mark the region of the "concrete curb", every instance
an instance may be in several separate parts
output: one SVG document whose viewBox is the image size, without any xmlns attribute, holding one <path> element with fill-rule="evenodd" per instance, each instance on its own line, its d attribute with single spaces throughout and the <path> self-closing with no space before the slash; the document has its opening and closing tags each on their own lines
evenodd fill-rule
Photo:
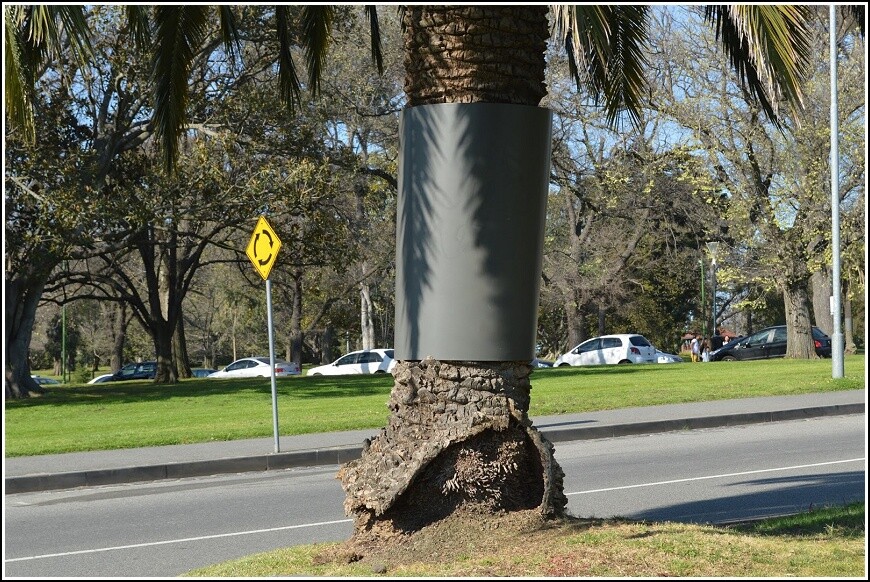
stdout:
<svg viewBox="0 0 870 582">
<path fill-rule="evenodd" d="M 825 416 L 856 414 L 865 412 L 865 406 L 862 402 L 853 404 L 834 405 L 776 411 L 730 414 L 679 419 L 619 424 L 610 426 L 590 427 L 567 429 L 546 429 L 541 431 L 552 443 L 576 440 L 609 438 L 685 430 L 701 429 L 769 422 L 795 420 Z"/>
<path fill-rule="evenodd" d="M 309 466 L 342 464 L 359 457 L 362 451 L 362 444 L 358 445 L 218 459 L 58 473 L 30 475 L 5 478 L 5 493 L 10 494 L 159 480 L 207 476 L 219 474 L 275 470 Z M 855 403 L 752 413 L 727 414 L 712 416 L 618 424 L 606 426 L 588 426 L 559 429 L 545 428 L 539 431 L 553 443 L 577 440 L 586 440 L 760 423 L 805 419 L 824 416 L 865 413 L 865 403 Z"/>
</svg>

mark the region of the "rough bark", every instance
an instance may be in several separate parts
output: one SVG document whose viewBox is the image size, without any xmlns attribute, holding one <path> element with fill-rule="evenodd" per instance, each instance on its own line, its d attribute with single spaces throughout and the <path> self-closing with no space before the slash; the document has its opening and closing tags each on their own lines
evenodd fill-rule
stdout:
<svg viewBox="0 0 870 582">
<path fill-rule="evenodd" d="M 854 340 L 853 322 L 850 291 L 850 283 L 848 279 L 844 279 L 842 299 L 844 318 L 844 324 L 843 328 L 844 338 L 844 353 L 849 354 L 853 354 L 857 353 L 857 347 Z"/>
<path fill-rule="evenodd" d="M 373 318 L 373 305 L 370 293 L 370 286 L 366 281 L 360 284 L 360 307 L 361 323 L 362 349 L 375 349 L 375 334 Z"/>
<path fill-rule="evenodd" d="M 178 378 L 188 378 L 192 377 L 192 373 L 188 354 L 183 316 L 179 316 L 178 321 L 173 339 L 173 360 L 175 363 L 175 367 Z"/>
<path fill-rule="evenodd" d="M 301 370 L 303 344 L 304 340 L 304 333 L 302 329 L 302 297 L 303 289 L 302 280 L 304 273 L 302 269 L 297 268 L 292 270 L 291 276 L 293 288 L 293 292 L 291 300 L 290 335 L 289 349 L 286 360 L 299 364 Z"/>
<path fill-rule="evenodd" d="M 785 358 L 810 359 L 817 358 L 811 331 L 810 302 L 805 281 L 803 285 L 799 284 L 790 285 L 783 288 L 788 334 Z"/>
<path fill-rule="evenodd" d="M 830 270 L 823 266 L 817 271 L 813 273 L 811 278 L 812 288 L 812 302 L 815 325 L 820 328 L 823 332 L 830 336 L 833 332 L 833 319 L 830 307 L 830 298 L 833 294 L 833 290 Z"/>
<path fill-rule="evenodd" d="M 544 55 L 549 34 L 547 26 L 548 5 L 528 6 L 414 6 L 407 6 L 403 17 L 405 49 L 405 88 L 409 107 L 435 103 L 467 103 L 478 102 L 538 105 L 546 93 Z"/>
<path fill-rule="evenodd" d="M 578 305 L 576 294 L 573 294 L 566 298 L 564 304 L 567 326 L 567 342 L 566 351 L 571 349 L 586 339 L 588 339 L 586 331 L 586 313 L 585 308 L 580 308 Z"/>
<path fill-rule="evenodd" d="M 116 373 L 120 370 L 124 363 L 124 347 L 126 343 L 126 332 L 128 323 L 127 310 L 126 305 L 122 302 L 115 302 L 115 313 L 113 329 L 113 345 L 110 362 L 111 372 Z"/>
<path fill-rule="evenodd" d="M 7 271 L 5 282 L 5 319 L 4 323 L 5 341 L 5 386 L 4 391 L 6 398 L 27 398 L 32 393 L 39 393 L 43 391 L 30 375 L 29 349 L 36 315 L 36 309 L 48 276 L 48 271 L 31 272 L 28 277 L 12 275 Z"/>
<path fill-rule="evenodd" d="M 489 512 L 534 509 L 549 517 L 564 514 L 567 500 L 563 493 L 563 472 L 553 455 L 553 446 L 533 426 L 527 415 L 531 386 L 529 380 L 532 369 L 526 362 L 477 363 L 436 361 L 430 358 L 419 362 L 399 361 L 393 372 L 395 383 L 389 403 L 391 413 L 388 426 L 366 444 L 362 456 L 342 467 L 338 474 L 346 493 L 345 510 L 355 520 L 355 536 L 382 535 L 404 531 L 412 531 L 445 517 L 460 507 L 482 508 Z"/>
</svg>

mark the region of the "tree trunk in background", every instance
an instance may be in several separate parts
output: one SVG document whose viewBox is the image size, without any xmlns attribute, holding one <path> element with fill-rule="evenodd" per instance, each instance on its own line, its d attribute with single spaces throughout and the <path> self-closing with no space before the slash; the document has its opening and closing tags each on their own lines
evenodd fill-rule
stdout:
<svg viewBox="0 0 870 582">
<path fill-rule="evenodd" d="M 853 322 L 851 305 L 850 290 L 850 283 L 848 279 L 843 280 L 843 292 L 842 296 L 843 300 L 844 322 L 844 342 L 845 340 L 844 352 L 848 354 L 853 354 L 857 353 L 857 347 L 854 340 Z"/>
<path fill-rule="evenodd" d="M 31 377 L 29 357 L 29 348 L 33 332 L 37 306 L 50 271 L 21 274 L 22 273 L 11 274 L 7 270 L 5 282 L 5 319 L 4 323 L 5 341 L 5 386 L 4 393 L 7 398 L 28 398 L 31 392 L 38 393 L 43 391 Z"/>
<path fill-rule="evenodd" d="M 576 295 L 566 300 L 564 308 L 566 316 L 567 328 L 567 342 L 566 351 L 570 350 L 575 346 L 587 339 L 585 329 L 585 320 L 586 316 L 585 309 L 578 308 Z"/>
<path fill-rule="evenodd" d="M 820 328 L 823 332 L 830 336 L 833 334 L 833 318 L 831 312 L 830 298 L 833 294 L 833 290 L 830 270 L 823 265 L 819 270 L 813 273 L 811 278 L 812 290 L 812 302 L 815 325 Z"/>
<path fill-rule="evenodd" d="M 173 360 L 175 363 L 175 369 L 178 378 L 190 378 L 192 375 L 190 363 L 187 349 L 183 315 L 179 314 L 178 321 L 172 343 L 173 349 Z"/>
<path fill-rule="evenodd" d="M 567 325 L 568 344 L 565 351 L 570 350 L 575 346 L 588 339 L 586 324 L 586 310 L 585 299 L 577 289 L 576 285 L 565 295 L 570 298 L 565 302 L 565 309 Z M 582 263 L 583 249 L 581 238 L 582 230 L 578 222 L 577 214 L 574 205 L 575 195 L 571 188 L 564 187 L 564 207 L 566 215 L 567 236 L 570 243 L 570 255 L 572 263 L 578 266 Z M 575 276 L 569 276 L 567 279 L 569 286 L 576 281 Z"/>
<path fill-rule="evenodd" d="M 122 302 L 115 302 L 115 315 L 113 325 L 113 346 L 110 359 L 110 367 L 112 373 L 116 373 L 120 370 L 124 363 L 124 349 L 126 342 L 126 331 L 128 323 L 126 312 L 126 305 Z"/>
<path fill-rule="evenodd" d="M 606 308 L 599 304 L 598 309 L 598 335 L 600 336 L 606 334 Z"/>
<path fill-rule="evenodd" d="M 360 284 L 360 303 L 361 325 L 362 348 L 367 350 L 375 348 L 375 327 L 373 321 L 373 307 L 370 292 L 370 287 L 368 283 L 364 282 Z"/>
<path fill-rule="evenodd" d="M 156 321 L 151 322 L 150 329 L 154 342 L 156 358 L 156 370 L 155 383 L 175 383 L 179 380 L 173 358 L 173 340 L 175 333 L 175 326 L 172 326 L 167 322 L 161 319 Z"/>
<path fill-rule="evenodd" d="M 802 281 L 783 288 L 787 328 L 788 332 L 786 358 L 810 359 L 818 357 L 815 351 L 811 330 L 812 325 L 809 307 L 810 303 L 807 288 L 808 281 Z"/>
<path fill-rule="evenodd" d="M 293 284 L 293 291 L 290 324 L 290 341 L 289 352 L 287 355 L 287 361 L 291 361 L 297 363 L 301 371 L 302 355 L 302 350 L 304 338 L 302 328 L 302 281 L 303 273 L 302 269 L 293 269 L 291 277 Z"/>
<path fill-rule="evenodd" d="M 553 446 L 534 428 L 528 417 L 532 352 L 526 361 L 444 361 L 428 357 L 421 360 L 401 360 L 395 365 L 388 424 L 375 439 L 366 442 L 362 457 L 343 466 L 338 475 L 346 492 L 345 509 L 354 519 L 356 538 L 387 536 L 420 528 L 469 505 L 493 512 L 536 508 L 544 516 L 563 515 L 568 501 L 563 492 L 563 471 L 553 457 Z M 547 6 L 410 6 L 404 11 L 405 87 L 409 109 L 421 105 L 451 103 L 500 103 L 537 106 L 546 93 L 544 78 L 546 44 L 549 37 Z M 408 144 L 406 139 L 402 150 L 422 144 Z M 461 323 L 475 327 L 474 320 Z M 476 135 L 469 139 L 487 139 Z"/>
<path fill-rule="evenodd" d="M 327 326 L 322 335 L 321 340 L 321 358 L 320 363 L 325 364 L 330 363 L 335 360 L 333 349 L 333 343 L 335 340 L 334 328 L 331 326 Z"/>
</svg>

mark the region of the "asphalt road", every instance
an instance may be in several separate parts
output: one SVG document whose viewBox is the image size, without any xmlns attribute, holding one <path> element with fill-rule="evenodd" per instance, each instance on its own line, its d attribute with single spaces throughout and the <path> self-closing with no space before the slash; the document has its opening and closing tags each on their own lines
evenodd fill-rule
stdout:
<svg viewBox="0 0 870 582">
<path fill-rule="evenodd" d="M 4 577 L 175 577 L 196 568 L 264 551 L 300 544 L 347 539 L 352 525 L 342 511 L 343 493 L 335 475 L 338 464 L 313 467 L 14 494 L 5 495 Z M 690 522 L 722 522 L 801 511 L 813 506 L 864 500 L 866 487 L 866 418 L 864 414 L 819 417 L 811 419 L 556 443 L 556 456 L 566 473 L 565 489 L 571 514 L 588 517 L 622 517 Z"/>
</svg>

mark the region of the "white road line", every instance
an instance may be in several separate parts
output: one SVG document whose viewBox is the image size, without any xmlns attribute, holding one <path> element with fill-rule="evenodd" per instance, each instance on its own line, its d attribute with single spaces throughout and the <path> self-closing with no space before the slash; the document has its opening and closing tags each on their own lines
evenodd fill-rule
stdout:
<svg viewBox="0 0 870 582">
<path fill-rule="evenodd" d="M 565 493 L 566 496 L 604 492 L 665 485 L 678 483 L 707 480 L 772 472 L 800 469 L 855 462 L 861 461 L 865 461 L 865 458 L 851 459 L 811 464 L 758 470 L 697 477 L 631 485 L 574 492 Z"/>
<path fill-rule="evenodd" d="M 350 519 L 337 520 L 322 522 L 279 527 L 247 531 L 186 538 L 128 545 L 58 553 L 8 559 L 4 561 L 8 563 L 57 557 L 61 557 L 86 554 L 154 546 L 211 539 L 280 531 L 287 530 L 311 527 L 316 527 L 350 522 Z"/>
</svg>

